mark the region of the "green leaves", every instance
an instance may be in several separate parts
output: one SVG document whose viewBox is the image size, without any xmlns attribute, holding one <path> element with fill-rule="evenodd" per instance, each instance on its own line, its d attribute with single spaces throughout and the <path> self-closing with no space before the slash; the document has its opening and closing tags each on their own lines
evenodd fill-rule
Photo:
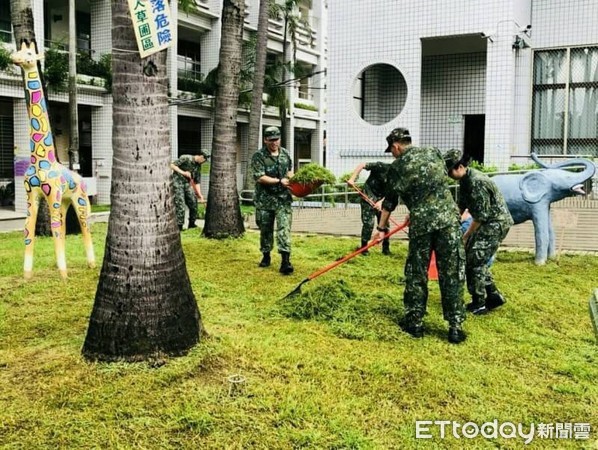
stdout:
<svg viewBox="0 0 598 450">
<path fill-rule="evenodd" d="M 308 183 L 318 182 L 322 182 L 326 184 L 335 184 L 336 178 L 333 173 L 324 167 L 319 165 L 315 163 L 310 163 L 301 167 L 290 180 L 296 182 L 305 184 Z"/>
</svg>

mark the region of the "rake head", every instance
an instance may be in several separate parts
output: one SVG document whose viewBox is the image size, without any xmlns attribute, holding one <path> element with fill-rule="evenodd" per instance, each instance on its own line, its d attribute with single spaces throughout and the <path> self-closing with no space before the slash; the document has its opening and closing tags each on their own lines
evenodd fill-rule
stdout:
<svg viewBox="0 0 598 450">
<path fill-rule="evenodd" d="M 281 299 L 281 300 L 285 300 L 286 299 L 294 296 L 300 294 L 302 285 L 311 280 L 308 278 L 306 278 L 297 285 L 294 289 Z"/>
</svg>

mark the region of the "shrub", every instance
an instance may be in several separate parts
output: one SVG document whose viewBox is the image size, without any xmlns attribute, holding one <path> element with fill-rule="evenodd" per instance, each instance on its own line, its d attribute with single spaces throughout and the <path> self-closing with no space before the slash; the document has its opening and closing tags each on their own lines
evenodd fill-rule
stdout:
<svg viewBox="0 0 598 450">
<path fill-rule="evenodd" d="M 484 165 L 484 164 L 474 160 L 472 160 L 469 165 L 469 167 L 470 167 L 485 173 L 497 172 L 498 170 L 499 169 L 495 166 L 491 165 Z"/>
<path fill-rule="evenodd" d="M 310 163 L 301 167 L 290 180 L 296 182 L 305 184 L 308 183 L 318 182 L 322 182 L 326 184 L 334 184 L 336 180 L 334 174 L 324 167 L 319 165 L 315 163 Z"/>
<path fill-rule="evenodd" d="M 508 170 L 511 171 L 531 170 L 541 168 L 535 163 L 531 163 L 522 165 L 518 164 L 513 164 L 509 165 Z"/>
<path fill-rule="evenodd" d="M 318 109 L 316 106 L 302 103 L 296 102 L 298 103 L 294 103 L 294 105 L 296 108 L 308 110 L 313 111 L 318 111 Z"/>
<path fill-rule="evenodd" d="M 1 45 L 0 46 L 0 71 L 7 71 L 12 64 L 12 62 L 10 53 L 11 52 Z"/>
<path fill-rule="evenodd" d="M 59 90 L 64 89 L 69 70 L 68 59 L 68 54 L 60 50 L 56 45 L 52 45 L 45 53 L 45 57 L 44 78 L 49 89 Z"/>
</svg>

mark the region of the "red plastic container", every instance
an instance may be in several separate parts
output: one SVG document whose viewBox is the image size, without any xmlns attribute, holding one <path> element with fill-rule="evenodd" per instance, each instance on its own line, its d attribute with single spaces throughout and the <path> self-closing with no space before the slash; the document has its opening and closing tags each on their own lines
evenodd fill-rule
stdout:
<svg viewBox="0 0 598 450">
<path fill-rule="evenodd" d="M 316 181 L 318 182 L 306 183 L 290 182 L 288 187 L 292 194 L 297 197 L 304 197 L 310 194 L 324 183 L 321 181 Z"/>
</svg>

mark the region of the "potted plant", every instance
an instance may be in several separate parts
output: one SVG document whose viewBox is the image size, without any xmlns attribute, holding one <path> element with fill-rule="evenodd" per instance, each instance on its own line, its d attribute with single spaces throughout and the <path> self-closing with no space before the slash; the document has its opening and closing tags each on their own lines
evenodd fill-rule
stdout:
<svg viewBox="0 0 598 450">
<path fill-rule="evenodd" d="M 312 193 L 312 192 L 323 184 L 334 184 L 336 180 L 334 174 L 324 167 L 314 163 L 309 163 L 300 168 L 289 181 L 289 189 L 294 196 L 299 197 L 304 197 Z"/>
</svg>

